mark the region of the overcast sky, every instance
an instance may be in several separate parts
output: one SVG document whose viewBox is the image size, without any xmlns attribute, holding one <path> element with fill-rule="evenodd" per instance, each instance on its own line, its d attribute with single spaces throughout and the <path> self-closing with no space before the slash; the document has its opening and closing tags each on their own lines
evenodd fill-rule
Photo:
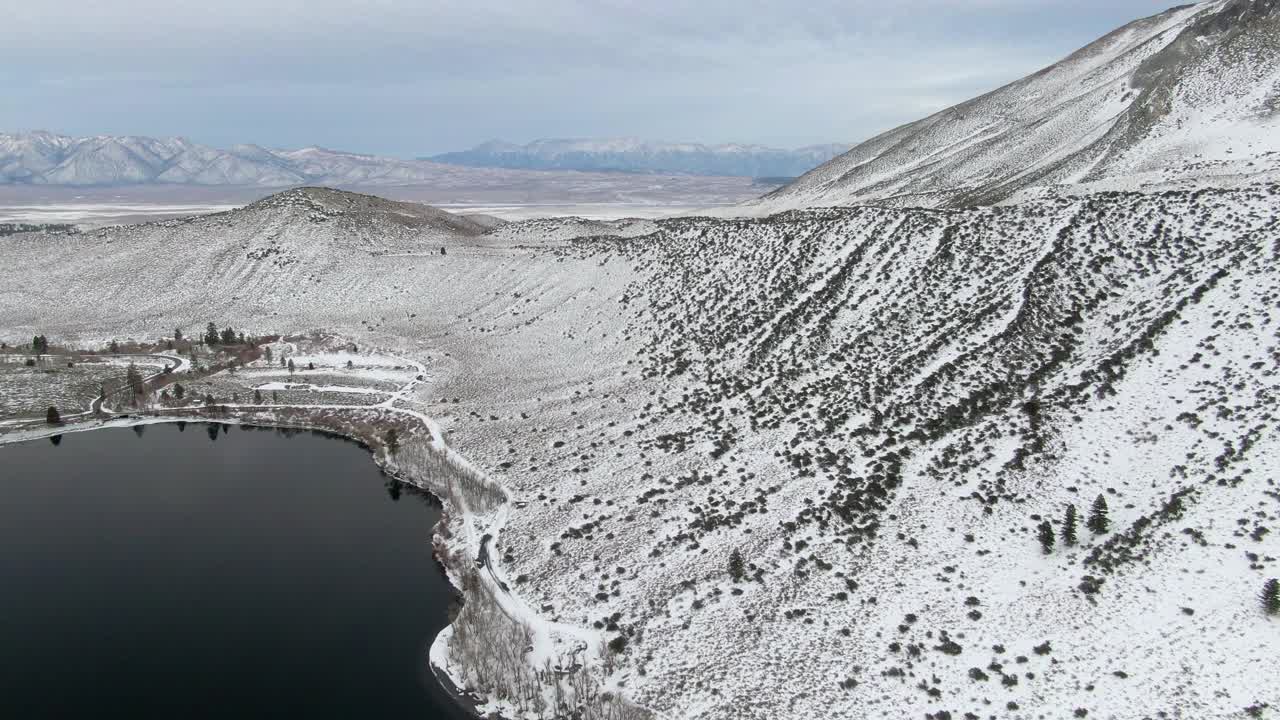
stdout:
<svg viewBox="0 0 1280 720">
<path fill-rule="evenodd" d="M 43 129 L 72 134 L 180 135 L 219 147 L 246 141 L 277 147 L 321 146 L 406 157 L 463 148 L 493 138 L 522 142 L 541 137 L 637 137 L 708 142 L 748 142 L 787 146 L 863 139 L 1035 71 L 1126 22 L 1176 5 L 1168 0 L 418 0 L 0 0 L 0 131 Z"/>
</svg>

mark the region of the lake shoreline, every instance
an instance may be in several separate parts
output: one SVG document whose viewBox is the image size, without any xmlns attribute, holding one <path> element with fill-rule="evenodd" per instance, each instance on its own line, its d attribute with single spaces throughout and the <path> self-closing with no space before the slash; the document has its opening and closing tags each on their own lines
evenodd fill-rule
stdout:
<svg viewBox="0 0 1280 720">
<path fill-rule="evenodd" d="M 38 443 L 38 447 L 33 447 L 19 452 L 12 461 L 17 461 L 19 466 L 33 457 L 41 457 L 48 452 L 61 452 L 37 442 L 41 439 L 58 438 L 67 434 L 89 434 L 88 430 L 102 429 L 111 430 L 122 430 L 132 428 L 137 430 L 138 442 L 143 443 L 143 434 L 140 430 L 148 425 L 166 425 L 167 429 L 162 433 L 156 434 L 146 433 L 145 441 L 154 447 L 156 443 L 164 443 L 164 447 L 159 447 L 149 451 L 123 450 L 125 456 L 136 457 L 136 461 L 146 465 L 154 457 L 162 462 L 172 461 L 174 453 L 185 455 L 193 450 L 177 450 L 177 448 L 187 448 L 191 442 L 196 442 L 201 446 L 207 445 L 204 438 L 206 428 L 212 442 L 226 434 L 231 425 L 239 425 L 242 433 L 233 433 L 232 440 L 241 443 L 248 442 L 248 452 L 256 452 L 262 457 L 280 457 L 281 466 L 297 469 L 290 483 L 296 483 L 301 479 L 303 483 L 303 493 L 309 485 L 307 480 L 313 478 L 319 483 L 319 495 L 315 495 L 320 505 L 314 506 L 322 511 L 318 518 L 324 518 L 324 512 L 333 512 L 324 508 L 333 506 L 333 501 L 324 499 L 333 497 L 333 492 L 326 488 L 337 486 L 345 486 L 351 488 L 351 492 L 344 491 L 344 495 L 368 497 L 367 475 L 362 475 L 364 482 L 355 484 L 347 483 L 349 472 L 325 473 L 324 469 L 330 466 L 343 466 L 342 462 L 319 465 L 319 470 L 309 468 L 305 464 L 297 466 L 297 460 L 290 460 L 287 449 L 277 451 L 273 443 L 287 442 L 289 438 L 311 438 L 310 442 L 328 443 L 330 441 L 340 441 L 358 446 L 369 453 L 369 457 L 376 460 L 376 452 L 372 447 L 356 434 L 336 432 L 334 428 L 312 425 L 312 427 L 301 427 L 301 423 L 275 424 L 261 423 L 261 421 L 240 418 L 234 419 L 226 419 L 186 418 L 142 418 L 136 415 L 136 418 L 123 419 L 117 418 L 105 423 L 79 423 L 65 427 L 51 427 L 43 432 L 21 433 L 6 433 L 0 436 L 0 452 L 22 445 L 30 446 L 34 443 Z M 415 653 L 417 660 L 410 671 L 410 665 L 404 664 L 403 654 L 406 638 L 412 645 L 413 638 L 390 630 L 390 637 L 394 638 L 397 634 L 402 638 L 388 645 L 388 623 L 398 623 L 394 619 L 406 612 L 415 615 L 422 611 L 416 609 L 420 602 L 410 604 L 399 607 L 388 614 L 390 619 L 378 625 L 371 625 L 361 635 L 367 634 L 367 642 L 371 643 L 369 648 L 382 648 L 393 652 L 373 652 L 369 657 L 375 667 L 379 664 L 390 667 L 397 666 L 417 677 L 421 683 L 404 684 L 402 680 L 393 681 L 386 673 L 378 673 L 392 684 L 387 686 L 396 688 L 388 697 L 390 702 L 399 702 L 403 708 L 407 698 L 420 697 L 419 701 L 409 701 L 427 703 L 426 708 L 439 708 L 433 712 L 443 712 L 446 717 L 486 717 L 477 710 L 477 701 L 459 688 L 455 687 L 449 678 L 432 665 L 430 677 L 421 671 L 423 661 L 430 666 L 429 653 Z M 431 614 L 422 625 L 412 624 L 430 629 L 430 634 L 426 635 L 425 647 L 432 647 L 438 634 L 449 627 L 449 607 L 461 597 L 447 570 L 435 554 L 434 541 L 432 546 L 428 551 L 430 560 L 435 566 L 434 571 L 429 572 L 430 578 L 421 578 L 414 580 L 406 579 L 407 587 L 430 588 L 430 594 L 423 599 L 422 606 L 426 610 L 430 610 Z M 69 457 L 70 460 L 61 460 L 61 462 L 76 462 L 84 466 L 96 466 L 100 460 L 106 462 L 105 469 L 128 468 L 132 465 L 119 465 L 120 452 L 113 452 L 112 448 L 132 445 L 133 439 L 131 433 L 115 434 L 116 438 L 130 438 L 125 441 L 121 439 L 110 439 L 110 441 L 88 441 L 66 444 L 55 441 L 52 445 L 63 448 L 72 447 L 77 449 L 79 453 L 68 456 L 59 455 L 51 456 L 51 462 L 59 462 L 53 457 Z M 147 487 L 169 487 L 169 483 L 144 485 L 140 488 L 134 488 L 131 483 L 136 483 L 138 478 L 148 478 L 147 473 L 130 473 L 119 475 L 120 483 L 96 484 L 100 488 L 122 486 L 119 497 L 136 498 L 142 513 L 139 518 L 146 518 L 147 507 L 165 507 L 164 503 L 156 506 L 156 497 L 148 496 Z M 443 504 L 435 495 L 426 489 L 422 489 L 415 483 L 411 483 L 405 491 L 407 495 L 417 496 L 427 507 L 422 507 L 421 511 L 429 511 L 435 514 L 426 516 L 429 521 L 429 538 L 434 538 L 440 523 L 446 517 Z M 198 517 L 204 519 L 199 525 L 183 525 L 183 527 L 218 527 L 229 520 L 220 519 L 230 507 L 251 507 L 242 501 L 237 501 L 232 505 L 213 505 L 206 511 L 202 505 L 190 506 L 196 512 Z M 207 497 L 203 488 L 210 487 L 206 480 L 206 474 L 198 474 L 190 481 L 171 491 L 163 491 L 164 495 L 159 497 L 168 497 L 170 492 L 176 492 L 178 497 Z M 166 653 L 173 652 L 173 648 L 162 644 L 152 647 L 141 641 L 132 648 L 138 659 L 166 657 Z M 69 600 L 68 611 L 73 612 L 67 619 L 80 619 L 96 627 L 101 626 L 107 633 L 117 625 L 111 624 L 99 625 L 100 618 L 87 609 L 83 613 L 72 609 L 78 605 Z M 340 652 L 339 659 L 358 659 L 358 655 L 352 657 L 351 653 L 342 651 L 343 643 L 352 642 L 350 637 L 340 632 L 333 637 L 336 644 L 325 641 L 321 636 L 320 642 L 328 646 L 333 645 L 334 651 Z M 294 484 L 264 483 L 264 488 L 275 488 L 265 497 L 277 497 L 282 496 L 293 497 L 296 493 L 293 488 L 298 486 Z M 78 573 L 69 566 L 65 566 L 60 564 L 46 564 L 47 571 L 39 577 L 59 578 L 64 573 L 70 573 L 69 577 L 77 577 Z M 315 599 L 324 604 L 316 606 L 327 610 L 331 601 L 339 604 L 333 607 L 343 607 L 343 597 L 347 597 L 347 592 L 340 589 L 337 594 L 323 593 Z M 319 563 L 324 566 L 333 566 L 335 573 L 330 579 L 338 579 L 338 584 L 334 587 L 362 587 L 362 585 L 350 585 L 351 580 L 340 580 L 350 568 L 347 564 L 329 565 L 322 561 Z M 210 626 L 203 623 L 190 625 L 187 631 L 195 637 L 201 637 L 201 632 L 207 632 L 207 628 L 218 626 L 220 615 L 216 614 L 209 616 Z M 397 557 L 417 555 L 422 549 L 420 540 L 406 544 L 398 541 Z M 146 533 L 159 533 L 159 537 L 168 537 L 169 526 L 162 523 L 158 525 L 142 524 L 137 526 L 143 534 L 136 537 L 146 537 Z M 273 653 L 282 653 L 281 657 L 286 657 L 298 651 L 289 649 L 289 644 L 281 644 L 269 641 L 263 648 L 270 647 L 271 651 L 263 651 L 267 657 Z M 417 518 L 419 514 L 419 503 L 411 502 L 401 510 L 394 511 L 392 516 L 399 518 Z M 316 521 L 320 523 L 319 527 L 347 528 L 341 519 L 334 525 L 334 519 L 329 520 L 314 520 L 309 524 L 302 524 L 299 528 L 306 528 L 305 532 L 314 532 Z M 247 561 L 242 564 L 232 561 L 229 566 L 244 569 L 237 572 L 245 577 L 255 577 L 255 562 Z M 391 488 L 384 481 L 391 477 L 397 484 L 404 481 L 384 470 L 380 463 L 375 461 L 373 467 L 379 470 L 371 477 L 383 479 L 384 487 Z M 138 694 L 137 699 L 143 704 L 137 706 L 143 716 L 147 715 L 147 703 L 153 702 L 151 694 L 145 691 L 146 683 L 142 682 L 142 694 Z M 12 557 L 18 564 L 7 566 L 11 570 L 17 571 L 20 583 L 24 576 L 22 569 L 24 565 L 22 558 L 27 556 L 20 553 Z M 231 493 L 227 497 L 236 498 L 238 483 L 215 483 L 215 487 L 226 487 L 225 492 Z M 132 692 L 131 686 L 133 674 L 121 676 L 128 681 L 118 686 L 125 696 Z M 252 694 L 255 690 L 256 685 L 252 683 L 241 684 L 232 679 L 233 687 L 242 688 L 242 692 Z M 278 611 L 279 603 L 263 602 L 261 608 L 269 617 L 271 612 Z M 92 684 L 86 686 L 86 697 L 95 697 L 95 693 L 101 693 L 101 687 Z M 391 585 L 385 585 L 375 579 L 370 588 L 384 587 L 394 593 L 384 597 L 398 597 Z M 375 494 L 381 498 L 369 501 L 375 506 L 387 506 L 384 493 L 379 492 Z M 107 591 L 105 605 L 97 605 L 97 607 L 119 607 L 119 603 L 112 604 L 110 599 L 114 595 Z M 174 547 L 181 547 L 186 533 L 174 534 Z M 218 585 L 218 587 L 227 587 L 229 592 L 237 592 L 236 587 L 242 587 L 233 579 L 229 585 Z M 289 524 L 282 524 L 275 530 L 269 530 L 270 534 L 283 529 L 289 538 L 295 535 L 288 532 Z M 362 455 L 356 459 L 348 461 L 346 465 L 362 465 L 366 456 Z M 358 503 L 349 506 L 344 503 L 338 506 L 337 514 L 347 514 L 343 507 L 352 507 L 363 506 Z M 387 573 L 385 564 L 367 565 L 367 568 L 384 568 L 373 573 Z M 165 593 L 184 592 L 179 588 L 188 587 L 188 585 L 174 585 L 174 589 L 166 589 Z M 275 438 L 250 439 L 235 439 L 240 437 L 255 436 L 269 436 L 274 433 Z M 147 553 L 143 552 L 136 556 L 143 562 L 143 568 L 147 568 Z M 125 561 L 134 556 L 124 551 L 116 556 L 116 561 L 123 557 Z M 342 619 L 343 615 L 334 615 L 338 628 L 347 623 Z M 378 518 L 378 515 L 371 515 L 359 511 L 356 518 Z M 370 538 L 369 534 L 362 534 L 365 530 L 357 530 L 357 534 L 351 538 Z M 132 515 L 126 515 L 117 523 L 132 523 Z M 58 635 L 51 635 L 52 639 L 51 647 L 59 647 Z M 253 473 L 238 476 L 247 479 L 243 481 L 252 484 Z M 75 478 L 78 473 L 62 473 L 59 478 Z M 49 544 L 41 543 L 39 547 L 59 548 L 60 543 Z M 310 568 L 310 573 L 316 573 L 316 566 L 303 564 L 300 568 Z M 64 697 L 62 702 L 77 702 L 73 695 Z M 384 526 L 388 528 L 396 527 L 404 528 L 404 519 L 397 524 Z M 41 625 L 32 625 L 32 633 L 42 632 Z M 378 528 L 384 527 L 383 520 L 376 520 L 371 521 Z M 395 537 L 404 541 L 404 529 L 397 532 Z M 101 516 L 108 519 L 118 516 L 111 511 Z M 212 478 L 218 477 L 217 473 L 229 470 L 215 470 L 207 477 Z M 196 555 L 186 555 L 197 560 L 205 554 L 197 551 Z M 352 687 L 369 687 L 366 682 L 360 682 Z M 45 586 L 37 580 L 37 584 L 31 586 L 32 588 L 40 588 Z M 292 477 L 287 469 L 281 473 L 286 478 Z M 186 433 L 186 438 L 176 433 L 183 433 L 192 428 L 193 433 Z M 308 544 L 307 536 L 302 536 L 301 544 Z M 196 644 L 196 646 L 188 646 L 187 650 L 197 647 L 213 647 Z M 198 603 L 191 605 L 183 603 L 182 607 L 197 607 Z M 201 651 L 200 657 L 206 657 L 209 650 Z M 278 510 L 273 515 L 288 518 L 288 514 L 280 515 Z M 59 517 L 52 511 L 49 518 L 54 519 Z M 365 526 L 357 522 L 352 528 L 359 528 Z M 14 702 L 23 703 L 23 698 L 19 696 Z M 195 537 L 207 537 L 207 534 L 197 533 Z M 320 546 L 321 559 L 323 559 L 324 546 Z M 397 500 L 399 493 L 393 493 L 392 500 Z M 243 433 L 244 430 L 258 430 L 254 433 Z M 339 457 L 350 451 L 338 451 Z M 319 570 L 320 577 L 325 577 L 324 570 Z M 418 692 L 412 692 L 412 685 L 416 685 Z M 128 506 L 134 506 L 134 501 L 129 499 Z M 124 583 L 123 588 L 131 587 L 131 583 Z M 179 641 L 174 647 L 185 647 Z M 298 607 L 294 601 L 289 601 L 291 606 Z M 205 618 L 205 615 L 197 615 L 192 618 Z M 194 492 L 194 496 L 187 496 L 186 492 Z M 372 594 L 371 598 L 378 598 L 380 594 Z M 434 684 L 434 688 L 428 688 L 425 684 Z M 411 626 L 403 625 L 405 629 L 412 630 Z M 271 464 L 265 464 L 263 468 L 270 468 Z M 359 564 L 360 568 L 366 568 L 366 564 Z M 228 678 L 234 678 L 235 674 L 228 674 Z M 106 447 L 100 445 L 103 442 L 109 443 Z M 117 623 L 130 620 L 113 620 Z M 103 497 L 113 497 L 108 492 Z M 209 452 L 222 452 L 226 451 L 212 450 Z M 85 495 L 87 499 L 96 495 Z M 422 573 L 411 573 L 411 575 L 422 575 Z M 270 507 L 270 500 L 264 507 Z M 250 517 L 256 511 L 250 510 Z M 274 520 L 269 527 L 275 527 Z M 92 528 L 97 525 L 83 525 Z M 144 633 L 140 637 L 145 638 L 148 636 Z M 28 587 L 21 583 L 18 587 Z M 307 587 L 307 585 L 297 585 L 297 587 Z M 33 633 L 31 637 L 41 637 Z M 107 519 L 109 524 L 105 527 L 113 527 Z M 40 466 L 44 466 L 46 462 L 41 462 Z M 213 464 L 214 468 L 218 468 L 218 464 Z M 23 498 L 22 492 L 17 498 Z M 307 607 L 313 604 L 307 601 Z M 202 449 L 196 456 L 201 456 Z M 305 556 L 312 556 L 309 551 Z M 396 670 L 397 677 L 401 670 Z M 108 474 L 106 479 L 114 476 Z M 5 452 L 6 460 L 10 459 Z M 227 438 L 222 442 L 230 442 Z M 138 677 L 141 681 L 145 676 Z M 224 533 L 214 533 L 219 536 Z M 264 537 L 274 537 L 269 534 Z M 340 667 L 343 665 L 328 665 Z M 245 527 L 252 528 L 252 524 Z M 183 577 L 179 570 L 179 577 Z M 131 603 L 126 607 L 133 607 Z M 442 709 L 448 707 L 447 712 Z M 41 592 L 36 589 L 32 592 Z M 164 607 L 164 602 L 159 607 Z M 319 684 L 316 689 L 321 689 Z M 267 455 L 261 455 L 264 451 Z M 251 535 L 245 537 L 256 537 Z M 247 530 L 252 533 L 252 529 Z"/>
<path fill-rule="evenodd" d="M 41 427 L 33 422 L 33 428 L 19 428 L 0 433 L 0 446 L 58 438 L 64 435 L 100 430 L 123 429 L 153 425 L 202 424 L 236 426 L 246 429 L 306 431 L 319 434 L 331 439 L 354 443 L 367 452 L 374 465 L 383 476 L 395 482 L 404 484 L 415 492 L 428 494 L 434 502 L 442 507 L 446 501 L 430 488 L 425 481 L 412 480 L 403 472 L 391 468 L 366 439 L 356 434 L 344 432 L 323 423 L 253 419 L 234 417 L 207 417 L 199 408 L 193 408 L 191 414 L 141 415 L 114 416 L 103 419 L 80 420 L 62 425 Z M 501 715 L 480 711 L 484 700 L 457 685 L 447 671 L 431 659 L 440 635 L 452 627 L 447 623 L 428 643 L 429 651 L 424 660 L 440 690 L 454 702 L 458 709 L 468 716 L 482 720 L 503 720 Z M 441 523 L 446 522 L 447 516 L 443 514 L 432 527 L 432 559 L 446 580 L 456 601 L 463 602 L 464 598 L 446 564 L 441 560 L 435 542 Z"/>
</svg>

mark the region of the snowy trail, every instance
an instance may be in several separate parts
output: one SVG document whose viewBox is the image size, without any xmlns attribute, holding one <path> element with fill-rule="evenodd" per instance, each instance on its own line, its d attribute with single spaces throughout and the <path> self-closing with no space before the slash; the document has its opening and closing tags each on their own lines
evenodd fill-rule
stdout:
<svg viewBox="0 0 1280 720">
<path fill-rule="evenodd" d="M 375 388 L 333 385 L 317 385 L 305 383 L 269 382 L 254 386 L 255 390 L 272 391 L 299 390 L 309 392 L 321 392 L 368 395 L 389 395 L 387 391 Z M 382 406 L 381 402 L 378 406 Z"/>
<path fill-rule="evenodd" d="M 138 357 L 152 359 L 158 359 L 166 361 L 161 370 L 144 377 L 143 382 L 148 382 L 167 373 L 174 374 L 190 369 L 190 361 L 176 353 L 156 353 L 158 354 L 118 356 L 122 357 Z M 64 418 L 82 417 L 95 414 L 99 411 L 111 413 L 121 412 L 105 407 L 106 397 L 101 395 L 92 401 L 88 411 Z M 170 366 L 167 361 L 173 361 L 174 365 Z"/>
<path fill-rule="evenodd" d="M 414 377 L 380 403 L 372 406 L 340 404 L 299 404 L 277 405 L 227 404 L 226 407 L 247 411 L 281 409 L 320 410 L 385 410 L 413 418 L 429 431 L 431 447 L 455 467 L 501 489 L 507 500 L 493 513 L 481 515 L 459 502 L 466 536 L 466 546 L 474 560 L 488 555 L 488 548 L 497 546 L 510 517 L 511 499 L 508 490 L 450 446 L 439 423 L 425 413 L 397 405 L 401 401 L 408 401 L 413 391 L 428 380 L 428 368 L 419 361 L 396 355 L 386 355 L 413 368 Z M 555 645 L 552 635 L 570 639 L 581 647 L 575 649 L 593 658 L 600 642 L 598 634 L 589 629 L 546 620 L 536 610 L 510 589 L 513 584 L 497 562 L 484 562 L 487 571 L 480 576 L 491 595 L 505 614 L 513 620 L 527 625 L 534 632 L 535 663 L 552 656 Z M 333 388 L 323 388 L 332 391 L 371 393 L 367 388 Z M 293 354 L 298 352 L 297 344 L 289 342 Z"/>
<path fill-rule="evenodd" d="M 394 405 L 421 383 L 426 382 L 427 372 L 426 366 L 418 361 L 392 355 L 397 359 L 413 366 L 416 371 L 415 378 L 377 407 L 411 416 L 421 422 L 431 433 L 433 447 L 457 467 L 501 489 L 506 500 L 486 524 L 482 516 L 463 506 L 464 525 L 467 531 L 467 544 L 474 559 L 488 557 L 488 547 L 497 545 L 509 518 L 512 503 L 509 491 L 447 444 L 443 430 L 435 420 L 424 413 Z M 555 634 L 570 638 L 579 643 L 588 656 L 593 656 L 601 639 L 595 631 L 566 624 L 549 622 L 521 598 L 510 590 L 512 584 L 497 563 L 488 561 L 483 564 L 488 571 L 480 575 L 495 600 L 506 615 L 529 626 L 534 631 L 535 664 L 549 654 L 555 645 L 550 635 Z"/>
</svg>

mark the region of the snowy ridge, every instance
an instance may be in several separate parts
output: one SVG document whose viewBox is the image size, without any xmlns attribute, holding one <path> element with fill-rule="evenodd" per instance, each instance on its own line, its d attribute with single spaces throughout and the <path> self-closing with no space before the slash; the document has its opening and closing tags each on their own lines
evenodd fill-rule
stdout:
<svg viewBox="0 0 1280 720">
<path fill-rule="evenodd" d="M 872 203 L 926 207 L 988 204 L 1060 193 L 1108 190 L 1220 187 L 1280 178 L 1280 5 L 1274 0 L 1213 0 L 1179 8 L 1122 27 L 1056 64 L 998 90 L 875 137 L 755 203 L 736 209 L 738 213 L 761 215 L 796 208 Z"/>
</svg>

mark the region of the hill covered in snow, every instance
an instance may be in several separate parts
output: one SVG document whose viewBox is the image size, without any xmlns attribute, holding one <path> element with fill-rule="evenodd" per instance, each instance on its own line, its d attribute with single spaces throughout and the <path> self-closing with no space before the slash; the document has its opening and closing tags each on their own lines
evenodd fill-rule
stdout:
<svg viewBox="0 0 1280 720">
<path fill-rule="evenodd" d="M 1280 4 L 1275 0 L 1215 0 L 1177 8 L 1124 26 L 1053 65 L 1003 88 L 872 138 L 747 208 L 758 215 L 791 208 L 875 203 L 929 207 L 954 207 L 1010 201 L 1056 192 L 1088 192 L 1105 190 L 1218 187 L 1280 177 Z"/>
<path fill-rule="evenodd" d="M 422 362 L 431 378 L 397 402 L 440 420 L 456 448 L 511 492 L 513 504 L 495 559 L 521 598 L 551 621 L 625 639 L 615 663 L 591 671 L 658 716 L 671 718 L 938 717 L 1236 717 L 1280 700 L 1264 671 L 1280 646 L 1280 625 L 1263 615 L 1257 597 L 1266 579 L 1280 575 L 1277 396 L 1280 278 L 1276 271 L 1278 185 L 1234 189 L 1100 194 L 963 210 L 856 208 L 798 211 L 752 220 L 680 219 L 615 223 L 542 219 L 485 230 L 420 207 L 323 190 L 296 190 L 227 214 L 81 233 L 20 234 L 0 238 L 0 325 L 10 343 L 39 334 L 82 344 L 201 328 L 210 321 L 264 333 L 313 328 Z M 1106 522 L 1088 524 L 1101 497 Z"/>
<path fill-rule="evenodd" d="M 848 150 L 848 145 L 833 144 L 809 146 L 792 150 L 745 144 L 707 145 L 703 144 L 649 142 L 632 138 L 616 139 L 543 139 L 520 145 L 498 141 L 487 142 L 468 150 L 437 155 L 428 159 L 437 162 L 469 166 L 519 169 L 642 172 L 647 173 L 677 173 L 714 176 L 774 177 L 796 177 Z"/>
</svg>

